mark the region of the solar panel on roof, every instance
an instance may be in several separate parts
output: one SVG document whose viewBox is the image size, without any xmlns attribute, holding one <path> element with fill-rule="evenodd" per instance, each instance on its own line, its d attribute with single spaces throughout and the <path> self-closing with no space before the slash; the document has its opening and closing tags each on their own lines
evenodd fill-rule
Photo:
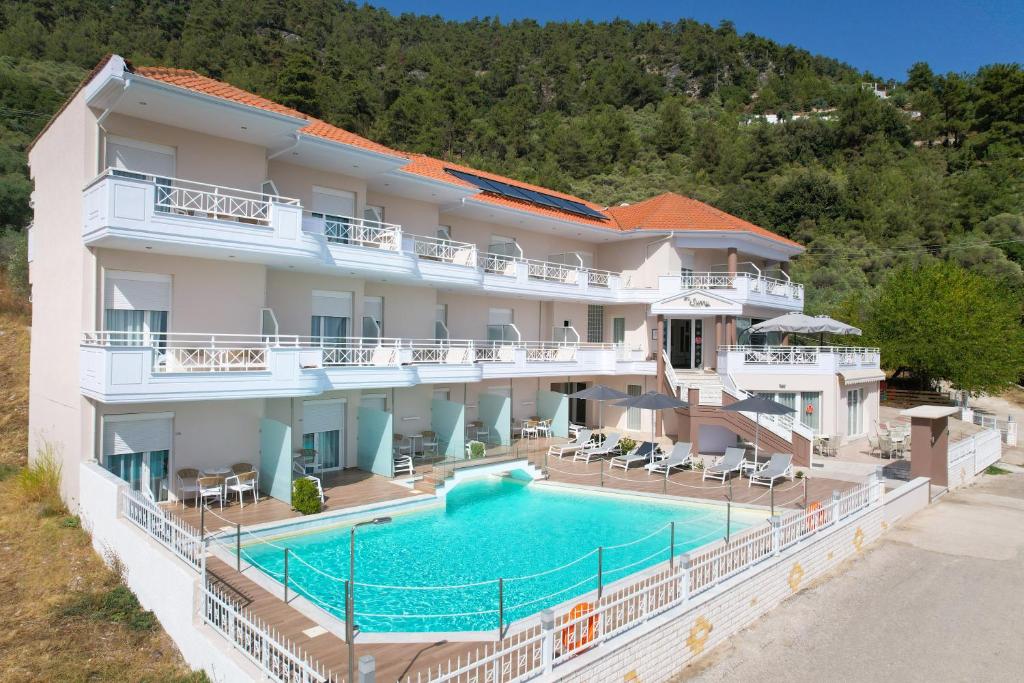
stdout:
<svg viewBox="0 0 1024 683">
<path fill-rule="evenodd" d="M 607 220 L 602 214 L 581 203 L 534 190 L 487 178 L 446 167 L 445 171 L 453 176 L 470 183 L 483 190 L 510 198 L 529 202 L 533 204 L 588 217 L 600 220 Z"/>
</svg>

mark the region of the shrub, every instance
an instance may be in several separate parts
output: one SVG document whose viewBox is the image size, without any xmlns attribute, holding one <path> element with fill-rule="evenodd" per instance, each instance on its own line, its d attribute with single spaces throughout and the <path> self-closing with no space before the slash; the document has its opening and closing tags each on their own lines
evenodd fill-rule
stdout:
<svg viewBox="0 0 1024 683">
<path fill-rule="evenodd" d="M 801 479 L 805 476 L 803 471 L 798 469 L 795 473 L 795 478 L 799 480 L 800 479 Z"/>
<path fill-rule="evenodd" d="M 476 441 L 470 441 L 470 459 L 481 458 L 485 456 L 486 450 L 485 446 L 482 442 Z"/>
<path fill-rule="evenodd" d="M 97 621 L 104 621 L 123 624 L 132 631 L 153 631 L 159 626 L 158 621 L 152 612 L 142 608 L 136 597 L 127 586 L 119 583 L 113 587 L 105 590 L 77 593 L 61 610 L 61 614 L 66 617 L 82 617 Z"/>
<path fill-rule="evenodd" d="M 292 498 L 292 508 L 304 515 L 315 514 L 321 511 L 321 503 L 318 490 L 316 484 L 311 479 L 301 478 L 293 481 Z"/>
<path fill-rule="evenodd" d="M 624 453 L 627 453 L 631 451 L 636 447 L 637 443 L 635 440 L 628 438 L 622 438 L 619 443 L 620 450 Z"/>
<path fill-rule="evenodd" d="M 56 448 L 48 442 L 44 442 L 42 447 L 38 451 L 35 459 L 26 467 L 21 470 L 18 475 L 18 485 L 22 496 L 27 502 L 39 504 L 41 512 L 45 515 L 62 514 L 65 510 L 60 494 L 60 486 L 62 465 Z"/>
</svg>

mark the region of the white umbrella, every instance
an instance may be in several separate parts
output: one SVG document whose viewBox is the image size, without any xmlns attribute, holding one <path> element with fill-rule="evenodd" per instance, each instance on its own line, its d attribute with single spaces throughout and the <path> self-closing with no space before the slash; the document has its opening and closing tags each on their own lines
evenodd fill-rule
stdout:
<svg viewBox="0 0 1024 683">
<path fill-rule="evenodd" d="M 785 405 L 760 396 L 755 395 L 723 407 L 723 410 L 737 412 L 752 412 L 756 413 L 755 432 L 755 446 L 754 463 L 758 462 L 760 414 L 786 414 L 795 413 L 795 410 Z"/>
</svg>

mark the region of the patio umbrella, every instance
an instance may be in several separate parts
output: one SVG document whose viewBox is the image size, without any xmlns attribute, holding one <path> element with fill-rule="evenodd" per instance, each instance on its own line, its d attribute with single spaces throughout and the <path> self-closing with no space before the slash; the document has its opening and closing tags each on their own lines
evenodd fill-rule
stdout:
<svg viewBox="0 0 1024 683">
<path fill-rule="evenodd" d="M 603 430 L 603 401 L 627 398 L 629 395 L 623 392 L 613 389 L 602 384 L 598 384 L 594 386 L 569 395 L 569 398 L 592 400 L 599 402 L 599 423 Z"/>
<path fill-rule="evenodd" d="M 752 412 L 756 413 L 755 434 L 755 453 L 754 460 L 756 464 L 758 460 L 760 414 L 778 415 L 796 413 L 794 409 L 770 399 L 754 395 L 721 408 L 725 410 L 735 412 Z"/>
<path fill-rule="evenodd" d="M 640 396 L 630 396 L 614 404 L 616 406 L 636 408 L 646 410 L 657 411 L 676 408 L 685 408 L 689 404 L 674 397 L 659 393 L 654 391 L 650 391 Z M 652 436 L 651 443 L 655 443 L 655 426 L 652 414 Z"/>
<path fill-rule="evenodd" d="M 812 316 L 801 313 L 789 313 L 751 326 L 748 331 L 752 333 L 757 332 L 771 332 L 819 334 L 819 344 L 821 344 L 823 334 L 858 335 L 863 334 L 860 329 L 824 315 Z"/>
</svg>

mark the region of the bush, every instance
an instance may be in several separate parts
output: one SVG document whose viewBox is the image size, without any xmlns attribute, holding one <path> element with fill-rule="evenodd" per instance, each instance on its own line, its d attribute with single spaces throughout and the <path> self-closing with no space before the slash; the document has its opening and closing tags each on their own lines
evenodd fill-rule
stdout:
<svg viewBox="0 0 1024 683">
<path fill-rule="evenodd" d="M 637 443 L 635 440 L 628 438 L 622 438 L 619 443 L 620 450 L 624 453 L 627 453 L 631 451 L 636 447 Z"/>
<path fill-rule="evenodd" d="M 26 502 L 38 503 L 43 514 L 48 516 L 62 514 L 66 511 L 60 495 L 61 470 L 62 465 L 56 448 L 48 442 L 44 442 L 43 446 L 38 450 L 35 459 L 26 467 L 21 470 L 18 475 L 18 485 L 22 496 Z"/>
<path fill-rule="evenodd" d="M 320 513 L 322 507 L 318 490 L 316 484 L 311 479 L 301 478 L 293 481 L 292 498 L 292 505 L 293 509 L 305 515 Z"/>
<path fill-rule="evenodd" d="M 801 470 L 797 470 L 795 473 L 795 478 L 799 480 L 804 478 L 804 472 Z"/>
<path fill-rule="evenodd" d="M 91 592 L 81 592 L 74 596 L 61 610 L 62 617 L 82 617 L 97 621 L 104 621 L 123 624 L 132 631 L 152 631 L 158 628 L 158 621 L 152 612 L 142 608 L 136 597 L 126 585 L 119 584 L 109 589 Z"/>
<path fill-rule="evenodd" d="M 484 457 L 486 450 L 485 446 L 482 442 L 476 441 L 471 441 L 469 450 L 471 459 L 480 458 Z"/>
<path fill-rule="evenodd" d="M 6 273 L 8 285 L 17 293 L 23 296 L 27 296 L 29 292 L 28 271 L 28 261 L 27 234 L 23 231 L 10 230 L 0 235 L 0 268 Z"/>
</svg>

